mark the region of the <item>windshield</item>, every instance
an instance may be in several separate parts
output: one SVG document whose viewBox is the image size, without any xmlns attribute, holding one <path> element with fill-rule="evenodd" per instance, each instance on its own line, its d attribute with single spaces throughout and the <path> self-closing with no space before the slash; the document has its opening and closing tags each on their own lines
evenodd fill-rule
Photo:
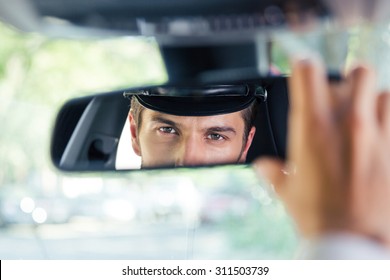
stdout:
<svg viewBox="0 0 390 280">
<path fill-rule="evenodd" d="M 164 83 L 166 76 L 156 43 L 152 39 L 138 38 L 127 38 L 81 41 L 50 40 L 35 34 L 23 35 L 4 25 L 0 25 L 0 118 L 2 130 L 0 143 L 0 259 L 162 259 L 291 258 L 297 244 L 297 240 L 291 223 L 282 207 L 257 180 L 251 168 L 245 167 L 230 167 L 130 173 L 119 172 L 103 174 L 61 173 L 52 166 L 49 157 L 50 136 L 56 113 L 64 101 L 72 97 L 130 87 Z"/>
<path fill-rule="evenodd" d="M 106 173 L 61 173 L 52 166 L 49 157 L 50 138 L 55 117 L 61 105 L 69 98 L 120 89 L 161 84 L 168 80 L 156 42 L 149 38 L 125 38 L 97 40 L 76 40 L 48 39 L 36 34 L 21 34 L 4 25 L 0 25 L 0 118 L 2 130 L 0 139 L 0 257 L 5 258 L 211 258 L 290 258 L 297 244 L 294 230 L 283 208 L 275 198 L 269 195 L 263 182 L 258 182 L 249 166 L 227 166 L 208 168 Z M 311 33 L 274 33 L 269 68 L 273 75 L 289 74 L 289 55 L 316 49 L 327 65 L 329 71 L 341 72 L 359 59 L 367 59 L 381 69 L 380 86 L 387 86 L 389 30 L 387 25 L 370 26 L 366 24 L 347 30 L 337 30 L 337 26 L 320 28 Z M 122 244 L 139 244 L 138 250 L 130 251 Z M 119 169 L 128 167 L 126 158 Z M 153 244 L 145 252 L 146 244 Z M 197 199 L 188 203 L 189 198 Z M 165 247 L 156 246 L 163 243 Z"/>
</svg>

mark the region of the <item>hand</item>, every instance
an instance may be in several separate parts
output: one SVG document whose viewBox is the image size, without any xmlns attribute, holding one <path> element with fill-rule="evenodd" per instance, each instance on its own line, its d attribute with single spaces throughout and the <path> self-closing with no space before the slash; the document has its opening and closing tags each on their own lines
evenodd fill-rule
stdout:
<svg viewBox="0 0 390 280">
<path fill-rule="evenodd" d="M 270 181 L 297 223 L 298 228 L 305 237 L 314 237 L 330 231 L 349 231 L 374 238 L 390 245 L 390 93 L 376 93 L 375 74 L 370 67 L 360 66 L 351 71 L 344 80 L 336 84 L 329 83 L 324 68 L 320 62 L 315 60 L 302 60 L 293 62 L 292 73 L 289 83 L 290 101 L 287 162 L 282 162 L 275 159 L 258 159 L 255 163 L 256 170 Z"/>
</svg>

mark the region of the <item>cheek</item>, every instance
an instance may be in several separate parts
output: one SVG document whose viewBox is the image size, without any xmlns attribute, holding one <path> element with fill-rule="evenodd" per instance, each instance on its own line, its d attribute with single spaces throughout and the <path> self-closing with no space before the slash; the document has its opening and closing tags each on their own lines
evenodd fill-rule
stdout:
<svg viewBox="0 0 390 280">
<path fill-rule="evenodd" d="M 160 137 L 158 135 L 151 133 L 141 133 L 139 136 L 139 140 L 142 160 L 145 165 L 153 165 L 155 166 L 160 165 L 167 164 L 171 163 L 174 152 L 176 148 L 176 142 L 172 139 L 168 139 Z"/>
<path fill-rule="evenodd" d="M 232 163 L 236 162 L 242 151 L 243 144 L 242 140 L 236 139 L 234 141 L 230 141 L 225 143 L 224 144 L 219 146 L 218 145 L 212 146 L 214 145 L 206 145 L 204 149 L 204 154 L 207 159 L 208 162 L 213 163 L 227 163 L 231 162 Z"/>
</svg>

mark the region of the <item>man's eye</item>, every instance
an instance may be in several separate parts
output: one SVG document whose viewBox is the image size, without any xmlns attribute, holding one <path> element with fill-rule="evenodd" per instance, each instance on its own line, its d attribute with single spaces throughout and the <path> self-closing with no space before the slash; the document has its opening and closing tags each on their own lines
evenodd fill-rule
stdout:
<svg viewBox="0 0 390 280">
<path fill-rule="evenodd" d="M 160 131 L 167 134 L 177 134 L 176 130 L 174 128 L 170 127 L 160 127 L 159 130 Z"/>
<path fill-rule="evenodd" d="M 214 134 L 210 134 L 206 137 L 209 139 L 215 141 L 220 141 L 225 139 L 226 138 L 221 135 L 216 133 L 212 133 Z"/>
</svg>

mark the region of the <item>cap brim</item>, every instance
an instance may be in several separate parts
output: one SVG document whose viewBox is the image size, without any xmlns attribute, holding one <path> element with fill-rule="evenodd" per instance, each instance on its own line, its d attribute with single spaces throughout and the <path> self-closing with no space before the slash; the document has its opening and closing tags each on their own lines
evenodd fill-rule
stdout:
<svg viewBox="0 0 390 280">
<path fill-rule="evenodd" d="M 182 116 L 207 116 L 225 114 L 241 111 L 249 106 L 256 98 L 254 95 L 245 96 L 221 96 L 213 97 L 209 96 L 205 97 L 201 96 L 193 97 L 150 96 L 141 95 L 135 95 L 141 105 L 152 110 L 168 114 Z"/>
</svg>

